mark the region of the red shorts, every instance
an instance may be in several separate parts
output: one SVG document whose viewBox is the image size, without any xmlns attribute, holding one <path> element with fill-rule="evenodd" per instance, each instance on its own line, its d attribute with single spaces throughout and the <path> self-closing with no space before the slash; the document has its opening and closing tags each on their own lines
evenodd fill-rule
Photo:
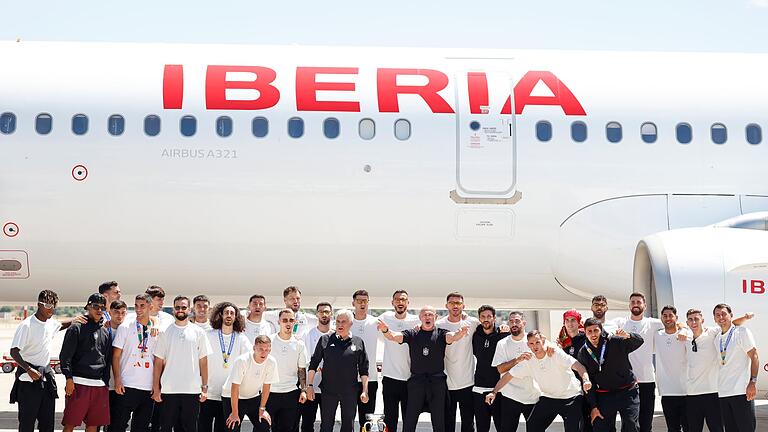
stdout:
<svg viewBox="0 0 768 432">
<path fill-rule="evenodd" d="M 84 422 L 86 426 L 105 426 L 110 424 L 109 399 L 109 391 L 107 386 L 94 387 L 79 384 L 75 384 L 75 389 L 73 395 L 65 398 L 65 407 L 63 415 L 62 425 L 69 426 L 79 426 Z"/>
</svg>

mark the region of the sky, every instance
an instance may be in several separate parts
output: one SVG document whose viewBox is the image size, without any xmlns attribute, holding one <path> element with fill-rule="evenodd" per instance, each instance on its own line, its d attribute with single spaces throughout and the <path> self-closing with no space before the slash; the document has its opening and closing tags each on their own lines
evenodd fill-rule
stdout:
<svg viewBox="0 0 768 432">
<path fill-rule="evenodd" d="M 768 52 L 768 0 L 505 0 L 466 1 L 396 0 L 369 1 L 333 0 L 318 1 L 200 0 L 87 0 L 63 1 L 59 0 L 11 1 L 5 0 L 0 17 L 0 40 L 131 42 L 214 43 L 285 45 L 290 44 L 311 45 L 563 49 L 653 51 Z"/>
</svg>

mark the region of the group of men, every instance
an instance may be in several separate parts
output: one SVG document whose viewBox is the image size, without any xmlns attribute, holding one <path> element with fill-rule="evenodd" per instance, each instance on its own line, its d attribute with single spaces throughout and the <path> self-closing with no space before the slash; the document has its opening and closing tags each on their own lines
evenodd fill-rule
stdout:
<svg viewBox="0 0 768 432">
<path fill-rule="evenodd" d="M 106 282 L 87 300 L 85 315 L 62 323 L 51 318 L 59 299 L 52 290 L 39 293 L 37 312 L 18 327 L 10 353 L 19 365 L 11 399 L 19 404 L 19 430 L 52 431 L 57 390 L 50 364 L 52 338 L 61 329 L 67 329 L 59 359 L 66 381 L 63 426 L 68 432 L 83 423 L 92 432 L 105 425 L 111 431 L 161 431 L 208 432 L 238 431 L 246 415 L 257 430 L 284 432 L 312 432 L 320 410 L 320 432 L 332 432 L 337 410 L 341 406 L 341 432 L 352 432 L 356 413 L 361 427 L 376 409 L 379 339 L 383 339 L 382 385 L 384 421 L 390 432 L 396 432 L 402 411 L 403 432 L 414 432 L 421 412 L 430 412 L 434 432 L 455 432 L 458 409 L 462 432 L 489 432 L 492 420 L 497 431 L 515 432 L 523 415 L 529 432 L 545 431 L 559 414 L 567 431 L 614 431 L 617 412 L 622 417 L 622 431 L 650 431 L 657 379 L 669 430 L 701 431 L 705 419 L 710 431 L 755 431 L 754 406 L 757 354 L 749 329 L 732 325 L 731 307 L 718 304 L 714 312 L 718 328 L 704 329 L 701 311 L 689 310 L 686 327 L 677 323 L 677 312 L 671 305 L 662 309 L 662 321 L 645 317 L 645 300 L 642 294 L 631 294 L 629 318 L 606 322 L 607 301 L 600 295 L 592 300 L 593 317 L 583 322 L 577 311 L 567 311 L 557 347 L 536 330 L 527 332 L 524 313 L 512 311 L 506 324 L 497 325 L 496 310 L 487 304 L 478 309 L 478 318 L 467 315 L 462 294 L 449 293 L 446 300 L 447 317 L 439 317 L 433 306 L 422 307 L 418 315 L 409 314 L 409 293 L 398 289 L 392 296 L 393 310 L 374 318 L 368 311 L 369 294 L 361 289 L 352 295 L 352 308 L 334 312 L 331 303 L 317 303 L 314 314 L 301 312 L 301 290 L 292 286 L 283 290 L 284 309 L 267 311 L 265 296 L 252 295 L 244 315 L 234 303 L 224 302 L 211 307 L 207 296 L 174 298 L 172 315 L 162 311 L 166 292 L 154 285 L 134 298 L 134 311 L 129 314 L 117 282 Z M 750 315 L 732 321 L 741 325 Z"/>
</svg>

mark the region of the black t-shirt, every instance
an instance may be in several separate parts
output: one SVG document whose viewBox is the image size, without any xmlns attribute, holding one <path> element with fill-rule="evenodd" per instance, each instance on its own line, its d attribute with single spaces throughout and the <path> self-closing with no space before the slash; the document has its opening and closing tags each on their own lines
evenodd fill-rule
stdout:
<svg viewBox="0 0 768 432">
<path fill-rule="evenodd" d="M 446 337 L 448 330 L 436 328 L 430 331 L 407 329 L 402 332 L 403 338 L 403 343 L 408 343 L 411 362 L 411 374 L 418 375 L 445 376 L 444 370 L 445 366 L 444 361 L 447 344 Z"/>
<path fill-rule="evenodd" d="M 587 339 L 585 334 L 583 332 L 579 332 L 577 336 L 571 338 L 571 346 L 564 347 L 564 351 L 572 357 L 577 358 L 579 352 L 581 348 L 586 342 Z"/>
<path fill-rule="evenodd" d="M 490 366 L 492 362 L 498 342 L 509 335 L 511 333 L 500 333 L 497 327 L 490 334 L 486 334 L 482 326 L 478 326 L 472 338 L 473 353 L 477 360 L 474 378 L 476 386 L 480 387 L 493 388 L 499 380 L 500 376 L 497 368 Z"/>
</svg>

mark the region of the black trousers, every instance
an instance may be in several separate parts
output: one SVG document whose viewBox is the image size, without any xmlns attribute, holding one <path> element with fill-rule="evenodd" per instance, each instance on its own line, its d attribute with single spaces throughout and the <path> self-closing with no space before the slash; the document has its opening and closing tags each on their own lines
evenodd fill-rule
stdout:
<svg viewBox="0 0 768 432">
<path fill-rule="evenodd" d="M 446 432 L 455 432 L 456 428 L 456 420 L 457 404 L 461 419 L 461 432 L 474 432 L 474 404 L 472 390 L 472 386 L 457 390 L 449 390 L 448 405 L 445 415 L 446 428 Z"/>
<path fill-rule="evenodd" d="M 320 432 L 332 432 L 335 422 L 335 416 L 338 406 L 341 405 L 341 427 L 340 432 L 353 432 L 354 428 L 354 421 L 359 393 L 353 392 L 340 394 L 324 391 L 322 393 L 323 402 L 321 408 L 321 421 Z M 351 387 L 356 390 L 355 386 Z"/>
<path fill-rule="evenodd" d="M 399 380 L 387 377 L 382 377 L 382 388 L 384 408 L 384 421 L 387 426 L 389 432 L 397 432 L 399 417 L 399 410 L 402 410 L 404 419 L 405 416 L 408 398 L 407 381 Z"/>
<path fill-rule="evenodd" d="M 54 428 L 55 398 L 50 392 L 45 389 L 41 383 L 35 382 L 18 381 L 16 384 L 17 388 L 18 417 L 19 425 L 19 432 L 33 432 L 37 422 L 37 427 L 40 432 L 52 432 Z"/>
<path fill-rule="evenodd" d="M 686 396 L 686 416 L 688 423 L 690 432 L 702 432 L 705 420 L 709 432 L 723 432 L 722 419 L 718 393 L 710 393 L 708 394 Z"/>
<path fill-rule="evenodd" d="M 114 411 L 111 404 L 109 409 L 115 414 L 111 417 L 112 421 L 109 427 L 109 432 L 125 432 L 128 426 L 129 418 L 131 432 L 145 432 L 149 431 L 149 424 L 153 414 L 154 402 L 151 398 L 151 392 L 127 387 L 126 386 L 124 395 L 116 395 Z"/>
<path fill-rule="evenodd" d="M 612 432 L 615 427 L 616 416 L 617 414 L 621 417 L 622 427 L 622 432 L 639 432 L 639 426 L 640 400 L 639 390 L 636 386 L 630 389 L 615 391 L 605 393 L 599 392 L 596 393 L 597 405 L 604 419 L 596 418 L 593 424 L 593 428 L 594 432 Z"/>
<path fill-rule="evenodd" d="M 367 403 L 362 403 L 358 396 L 357 400 L 358 421 L 361 428 L 367 420 L 366 415 L 375 413 L 376 400 L 378 389 L 378 381 L 368 381 L 368 393 L 369 399 Z M 358 395 L 362 392 L 362 384 L 358 384 Z"/>
<path fill-rule="evenodd" d="M 162 432 L 172 432 L 175 428 L 180 428 L 185 432 L 196 432 L 198 419 L 200 410 L 199 394 L 167 394 L 163 393 L 161 397 L 163 401 L 163 410 L 161 416 L 161 428 Z"/>
<path fill-rule="evenodd" d="M 501 413 L 501 398 L 496 398 L 493 404 L 489 405 L 485 403 L 485 396 L 491 392 L 478 393 L 472 392 L 475 420 L 478 432 L 489 432 L 492 418 L 497 432 L 502 432 Z"/>
<path fill-rule="evenodd" d="M 504 396 L 499 393 L 501 396 L 501 418 L 502 426 L 501 431 L 506 432 L 516 432 L 518 427 L 521 414 L 525 418 L 527 422 L 534 408 L 535 404 L 524 404 Z"/>
<path fill-rule="evenodd" d="M 266 410 L 269 412 L 272 420 L 272 432 L 297 432 L 299 424 L 299 400 L 300 390 L 298 389 L 284 393 L 270 393 L 267 402 Z"/>
<path fill-rule="evenodd" d="M 269 426 L 268 423 L 259 421 L 259 409 L 261 400 L 260 396 L 248 399 L 238 399 L 238 415 L 241 423 L 236 426 L 232 429 L 227 429 L 233 432 L 240 432 L 242 423 L 246 416 L 248 417 L 253 426 L 253 432 L 265 432 L 269 430 Z M 222 410 L 225 420 L 232 413 L 231 398 L 222 397 Z"/>
<path fill-rule="evenodd" d="M 662 396 L 661 401 L 663 412 L 667 426 L 668 432 L 689 432 L 689 426 L 686 411 L 686 396 Z"/>
<path fill-rule="evenodd" d="M 527 420 L 527 432 L 545 432 L 559 414 L 564 419 L 564 432 L 579 432 L 582 420 L 582 407 L 584 402 L 582 394 L 568 399 L 555 399 L 542 396 L 536 404 Z"/>
<path fill-rule="evenodd" d="M 200 405 L 200 412 L 198 422 L 198 432 L 226 432 L 226 418 L 223 412 L 223 406 L 222 401 L 212 400 L 208 399 Z"/>
<path fill-rule="evenodd" d="M 300 407 L 301 426 L 300 427 L 301 432 L 314 432 L 314 426 L 317 416 L 318 407 L 322 406 L 322 394 L 315 391 L 315 401 L 307 400 Z"/>
<path fill-rule="evenodd" d="M 654 381 L 650 383 L 639 383 L 639 398 L 640 402 L 638 419 L 639 423 L 639 432 L 651 432 L 652 428 L 653 417 L 655 406 L 655 395 L 656 385 Z M 624 422 L 622 422 L 622 432 L 630 432 L 632 429 L 624 429 Z"/>
<path fill-rule="evenodd" d="M 746 395 L 737 395 L 735 396 L 725 397 L 719 398 L 719 400 L 725 432 L 754 432 L 756 429 L 756 422 L 754 401 L 747 401 Z"/>
<path fill-rule="evenodd" d="M 403 429 L 403 432 L 415 432 L 418 422 L 418 418 L 424 406 L 426 405 L 431 415 L 431 421 L 433 432 L 445 432 L 445 415 L 448 391 L 446 381 L 446 377 L 432 376 L 412 376 L 407 383 L 408 398 Z"/>
</svg>

